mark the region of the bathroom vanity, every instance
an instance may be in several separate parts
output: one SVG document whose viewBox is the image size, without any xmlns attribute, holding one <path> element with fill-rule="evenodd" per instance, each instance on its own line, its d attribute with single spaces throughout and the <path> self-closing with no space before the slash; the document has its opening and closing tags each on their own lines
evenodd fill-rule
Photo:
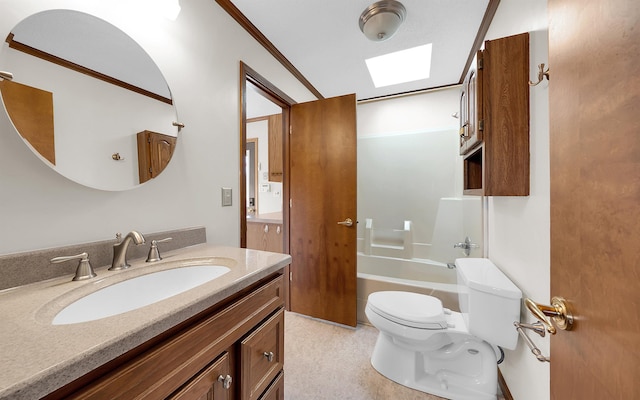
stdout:
<svg viewBox="0 0 640 400">
<path fill-rule="evenodd" d="M 145 264 L 144 259 L 132 261 L 130 269 L 113 272 L 97 267 L 98 278 L 73 283 L 68 276 L 22 286 L 0 292 L 0 310 L 5 320 L 0 330 L 3 347 L 0 357 L 4 371 L 0 379 L 0 398 L 25 399 L 41 398 L 50 399 L 119 399 L 200 399 L 283 399 L 284 325 L 283 269 L 290 261 L 289 255 L 203 244 L 165 253 L 163 261 Z M 92 321 L 62 325 L 52 325 L 53 318 L 61 309 L 88 294 L 107 286 L 160 270 L 172 269 L 201 264 L 223 265 L 229 269 L 227 273 L 187 291 L 138 309 Z"/>
</svg>

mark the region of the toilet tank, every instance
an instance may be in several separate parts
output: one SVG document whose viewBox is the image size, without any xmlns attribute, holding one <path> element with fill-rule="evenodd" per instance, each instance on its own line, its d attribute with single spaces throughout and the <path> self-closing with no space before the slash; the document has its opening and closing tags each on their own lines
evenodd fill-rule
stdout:
<svg viewBox="0 0 640 400">
<path fill-rule="evenodd" d="M 460 309 L 470 333 L 494 345 L 513 350 L 517 345 L 518 334 L 513 324 L 514 321 L 520 321 L 520 308 L 522 293 L 508 277 L 494 264 L 487 258 L 460 258 L 455 261 L 458 283 L 464 287 L 460 288 L 459 297 Z"/>
</svg>

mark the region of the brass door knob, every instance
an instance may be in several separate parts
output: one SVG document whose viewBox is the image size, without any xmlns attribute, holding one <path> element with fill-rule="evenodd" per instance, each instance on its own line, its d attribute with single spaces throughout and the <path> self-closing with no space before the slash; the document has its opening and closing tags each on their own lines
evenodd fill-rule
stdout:
<svg viewBox="0 0 640 400">
<path fill-rule="evenodd" d="M 552 322 L 553 321 L 557 327 L 563 330 L 570 330 L 573 328 L 574 320 L 573 314 L 570 309 L 565 299 L 561 297 L 552 297 L 552 305 L 544 305 L 533 302 L 530 298 L 525 298 L 525 303 L 527 307 L 545 327 L 549 333 L 554 334 L 556 333 L 556 328 Z"/>
</svg>

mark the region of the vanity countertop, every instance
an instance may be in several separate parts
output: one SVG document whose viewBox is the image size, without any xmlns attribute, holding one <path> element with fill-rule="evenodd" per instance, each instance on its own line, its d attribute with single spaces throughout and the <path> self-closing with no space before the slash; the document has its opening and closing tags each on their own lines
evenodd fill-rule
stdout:
<svg viewBox="0 0 640 400">
<path fill-rule="evenodd" d="M 264 213 L 256 215 L 248 216 L 247 219 L 247 223 L 265 223 L 282 224 L 283 220 L 282 212 L 275 212 L 271 213 Z"/>
<path fill-rule="evenodd" d="M 0 376 L 0 399 L 32 399 L 44 396 L 204 310 L 286 266 L 291 260 L 289 255 L 238 248 L 203 244 L 163 253 L 163 260 L 147 264 L 144 259 L 130 260 L 131 268 L 121 271 L 107 271 L 107 267 L 95 268 L 98 277 L 85 281 L 71 282 L 71 275 L 0 291 L 0 314 L 3 320 L 0 326 L 0 364 L 3 370 Z M 77 299 L 98 289 L 116 282 L 159 270 L 173 268 L 184 262 L 191 259 L 195 263 L 208 262 L 229 267 L 230 271 L 224 275 L 190 290 L 150 305 L 121 314 L 93 321 L 67 325 L 51 325 L 53 318 L 60 309 Z"/>
</svg>

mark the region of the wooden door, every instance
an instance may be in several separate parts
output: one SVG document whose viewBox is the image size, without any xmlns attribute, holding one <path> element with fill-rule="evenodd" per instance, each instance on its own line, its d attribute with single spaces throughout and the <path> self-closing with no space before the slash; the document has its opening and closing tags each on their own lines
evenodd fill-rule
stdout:
<svg viewBox="0 0 640 400">
<path fill-rule="evenodd" d="M 350 326 L 356 326 L 356 136 L 356 103 L 355 94 L 293 105 L 291 109 L 290 162 L 290 253 L 292 257 L 290 291 L 290 306 L 292 311 Z M 352 226 L 337 223 L 352 219 Z"/>
<path fill-rule="evenodd" d="M 19 134 L 42 156 L 54 165 L 56 164 L 55 155 L 54 120 L 53 93 L 8 80 L 0 80 L 0 89 L 7 113 Z"/>
<path fill-rule="evenodd" d="M 638 280 L 640 276 L 640 119 L 640 3 L 636 0 L 549 0 L 549 63 L 551 198 L 551 296 L 565 296 L 574 310 L 578 321 L 572 331 L 560 331 L 551 338 L 551 399 L 639 399 L 640 395 L 640 295 Z"/>
</svg>

